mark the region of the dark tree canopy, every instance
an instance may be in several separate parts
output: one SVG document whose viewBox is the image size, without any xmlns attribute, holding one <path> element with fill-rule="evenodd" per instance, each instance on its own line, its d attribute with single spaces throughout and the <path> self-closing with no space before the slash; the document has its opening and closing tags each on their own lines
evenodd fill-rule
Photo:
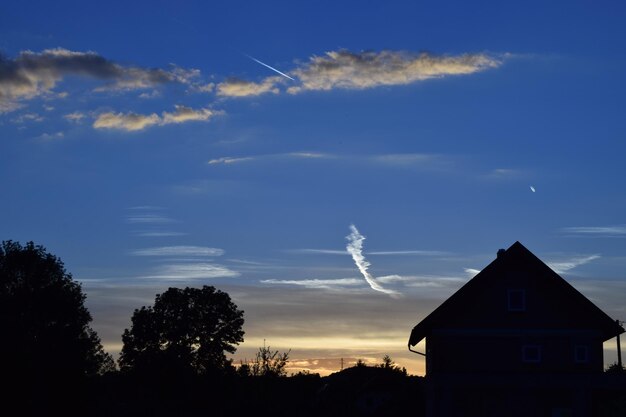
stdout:
<svg viewBox="0 0 626 417">
<path fill-rule="evenodd" d="M 231 369 L 231 361 L 226 358 L 225 352 L 232 353 L 236 351 L 236 345 L 243 341 L 243 313 L 231 300 L 229 295 L 211 286 L 204 286 L 200 288 L 170 288 L 162 294 L 157 294 L 154 306 L 145 306 L 135 310 L 131 319 L 132 324 L 130 330 L 126 329 L 122 335 L 123 345 L 119 361 L 121 369 L 153 372 L 166 370 L 189 371 L 200 374 Z"/>
<path fill-rule="evenodd" d="M 62 375 L 66 376 L 83 376 L 100 374 L 115 369 L 113 359 L 103 350 L 99 337 L 89 326 L 92 318 L 84 303 L 86 298 L 80 286 L 65 269 L 60 259 L 46 252 L 45 247 L 29 242 L 24 246 L 14 241 L 3 241 L 0 247 L 0 324 L 3 340 L 0 344 L 0 357 L 3 361 L 3 371 L 13 375 L 30 376 Z"/>
</svg>

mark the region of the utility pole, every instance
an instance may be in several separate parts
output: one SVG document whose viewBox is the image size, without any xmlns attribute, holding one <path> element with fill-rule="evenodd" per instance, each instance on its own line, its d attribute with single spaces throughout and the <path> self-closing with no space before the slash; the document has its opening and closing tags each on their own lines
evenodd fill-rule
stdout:
<svg viewBox="0 0 626 417">
<path fill-rule="evenodd" d="M 344 360 L 345 359 L 341 358 L 341 370 L 343 370 L 344 366 Z"/>
</svg>

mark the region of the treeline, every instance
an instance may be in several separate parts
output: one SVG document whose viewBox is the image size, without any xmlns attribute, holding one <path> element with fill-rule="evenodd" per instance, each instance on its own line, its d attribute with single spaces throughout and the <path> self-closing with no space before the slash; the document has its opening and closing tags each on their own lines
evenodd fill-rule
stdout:
<svg viewBox="0 0 626 417">
<path fill-rule="evenodd" d="M 420 415 L 422 410 L 422 378 L 410 376 L 386 355 L 379 366 L 366 366 L 361 360 L 355 366 L 326 377 L 304 372 L 288 376 L 286 370 L 290 352 L 279 352 L 263 346 L 252 361 L 235 365 L 228 357 L 244 339 L 244 313 L 233 303 L 228 294 L 210 286 L 199 288 L 171 288 L 155 297 L 154 305 L 137 308 L 131 318 L 131 327 L 122 333 L 123 347 L 117 364 L 104 350 L 97 334 L 90 326 L 92 318 L 84 304 L 86 299 L 81 287 L 66 270 L 61 260 L 40 245 L 3 241 L 0 247 L 0 310 L 2 374 L 4 408 L 20 415 L 105 416 L 239 416 L 252 413 L 257 416 L 326 416 L 389 415 L 412 409 L 412 415 Z"/>
</svg>

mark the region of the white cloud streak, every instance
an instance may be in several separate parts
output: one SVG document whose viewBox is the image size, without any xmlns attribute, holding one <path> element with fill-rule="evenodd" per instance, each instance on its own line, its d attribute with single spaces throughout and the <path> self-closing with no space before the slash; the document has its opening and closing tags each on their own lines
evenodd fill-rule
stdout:
<svg viewBox="0 0 626 417">
<path fill-rule="evenodd" d="M 208 164 L 212 165 L 219 164 L 227 164 L 225 165 L 237 163 L 254 160 L 256 158 L 250 157 L 219 157 L 221 158 L 212 159 L 208 161 Z"/>
<path fill-rule="evenodd" d="M 322 159 L 333 158 L 333 156 L 329 154 L 310 152 L 289 152 L 291 153 L 271 154 L 242 157 L 222 157 L 209 160 L 208 163 L 212 165 L 219 164 L 230 164 L 249 161 L 267 159 Z"/>
<path fill-rule="evenodd" d="M 166 246 L 162 247 L 157 247 L 141 249 L 132 251 L 131 254 L 135 256 L 174 256 L 215 257 L 224 255 L 224 250 L 219 248 L 204 247 L 198 246 Z"/>
<path fill-rule="evenodd" d="M 143 214 L 132 215 L 126 216 L 126 222 L 134 224 L 160 224 L 175 223 L 176 220 L 162 215 L 146 213 L 141 213 Z"/>
<path fill-rule="evenodd" d="M 342 278 L 338 279 L 314 279 L 292 280 L 284 280 L 272 279 L 262 280 L 259 282 L 266 284 L 301 286 L 306 288 L 323 289 L 330 289 L 338 287 L 353 286 L 357 286 L 362 284 L 362 280 L 354 278 Z"/>
<path fill-rule="evenodd" d="M 185 281 L 183 280 L 203 279 L 220 278 L 237 277 L 241 275 L 239 273 L 221 265 L 209 263 L 183 263 L 181 264 L 170 264 L 161 266 L 155 274 L 140 277 L 147 279 Z"/>
<path fill-rule="evenodd" d="M 600 258 L 600 255 L 594 254 L 594 255 L 574 257 L 574 258 L 565 261 L 555 262 L 545 262 L 549 267 L 558 274 L 561 274 L 570 271 L 570 270 Z"/>
<path fill-rule="evenodd" d="M 439 251 L 417 250 L 401 250 L 399 251 L 379 251 L 363 252 L 368 255 L 379 256 L 410 256 L 414 255 L 423 256 L 440 256 L 447 255 L 447 252 Z M 319 249 L 304 248 L 300 249 L 293 249 L 288 252 L 308 254 L 318 254 L 341 255 L 350 254 L 347 250 Z"/>
<path fill-rule="evenodd" d="M 613 226 L 596 226 L 570 227 L 562 228 L 561 231 L 568 234 L 576 235 L 580 236 L 599 237 L 626 237 L 626 225 L 615 225 Z"/>
<path fill-rule="evenodd" d="M 399 295 L 399 293 L 392 290 L 386 289 L 380 285 L 372 275 L 368 271 L 370 264 L 365 258 L 362 253 L 364 236 L 360 234 L 358 230 L 354 225 L 350 225 L 351 233 L 346 238 L 349 242 L 346 248 L 351 255 L 357 267 L 367 282 L 373 290 L 385 293 L 391 295 Z"/>
<path fill-rule="evenodd" d="M 465 268 L 464 271 L 468 277 L 472 278 L 473 277 L 479 273 L 481 272 L 481 270 L 470 268 Z"/>
</svg>

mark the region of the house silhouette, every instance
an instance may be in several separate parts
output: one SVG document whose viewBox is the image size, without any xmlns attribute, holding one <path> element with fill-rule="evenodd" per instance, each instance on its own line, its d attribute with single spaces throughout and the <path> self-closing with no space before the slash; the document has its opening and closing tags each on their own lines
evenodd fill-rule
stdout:
<svg viewBox="0 0 626 417">
<path fill-rule="evenodd" d="M 527 249 L 518 241 L 505 250 L 499 249 L 497 258 L 413 328 L 409 341 L 409 350 L 426 338 L 426 416 L 598 416 L 602 402 L 614 395 L 626 395 L 626 380 L 623 375 L 608 375 L 604 372 L 603 343 L 626 331 L 622 327 Z"/>
</svg>

